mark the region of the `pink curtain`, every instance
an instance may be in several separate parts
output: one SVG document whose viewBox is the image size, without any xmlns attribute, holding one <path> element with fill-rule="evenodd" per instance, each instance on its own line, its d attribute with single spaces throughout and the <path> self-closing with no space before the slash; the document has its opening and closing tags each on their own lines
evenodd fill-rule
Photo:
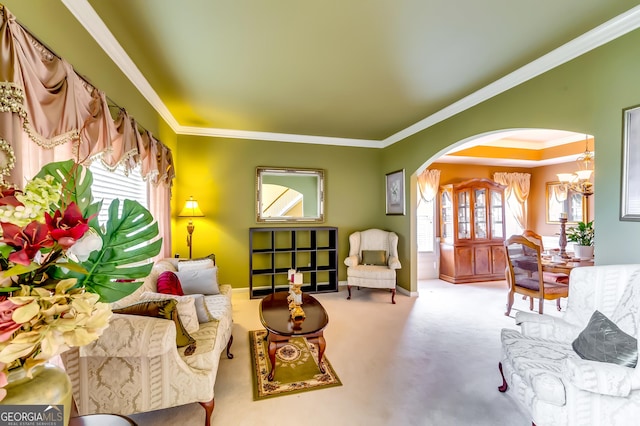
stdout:
<svg viewBox="0 0 640 426">
<path fill-rule="evenodd" d="M 25 177 L 34 176 L 45 163 L 73 158 L 84 165 L 98 158 L 111 170 L 124 163 L 127 171 L 140 164 L 143 177 L 150 185 L 150 210 L 159 223 L 165 246 L 170 255 L 170 190 L 175 174 L 171 151 L 146 130 L 141 135 L 134 120 L 121 108 L 114 122 L 111 115 L 106 95 L 79 76 L 67 62 L 50 51 L 18 24 L 14 17 L 4 6 L 0 5 L 0 153 L 0 181 L 7 179 L 19 186 L 23 186 Z"/>
</svg>

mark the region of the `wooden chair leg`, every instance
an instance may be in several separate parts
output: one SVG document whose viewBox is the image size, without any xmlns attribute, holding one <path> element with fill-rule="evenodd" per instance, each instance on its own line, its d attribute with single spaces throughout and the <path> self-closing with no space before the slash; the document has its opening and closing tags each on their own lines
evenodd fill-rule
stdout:
<svg viewBox="0 0 640 426">
<path fill-rule="evenodd" d="M 509 316 L 510 314 L 510 312 L 514 302 L 514 294 L 511 290 L 508 294 L 507 308 L 505 314 L 505 316 Z"/>
<path fill-rule="evenodd" d="M 392 298 L 392 304 L 396 304 L 395 299 L 396 290 L 394 287 L 392 290 L 391 288 Z"/>
<path fill-rule="evenodd" d="M 228 359 L 233 359 L 234 357 L 234 356 L 231 352 L 230 354 L 230 349 L 233 342 L 233 335 L 230 335 L 230 336 L 226 349 L 226 355 Z"/>
<path fill-rule="evenodd" d="M 534 302 L 533 297 L 530 297 L 529 300 L 530 303 L 529 304 L 530 306 L 529 307 L 530 311 L 533 311 L 534 310 L 533 306 Z"/>
<path fill-rule="evenodd" d="M 557 302 L 557 310 L 560 311 L 561 311 L 561 302 L 559 297 L 557 300 L 556 298 Z"/>
<path fill-rule="evenodd" d="M 201 406 L 205 409 L 205 426 L 210 426 L 211 424 L 211 416 L 213 412 L 215 403 L 214 404 L 214 399 L 212 398 L 213 399 L 207 402 L 200 402 Z"/>
<path fill-rule="evenodd" d="M 539 312 L 537 313 L 542 314 L 543 314 L 543 310 L 544 300 L 545 299 L 541 298 L 539 300 Z"/>
<path fill-rule="evenodd" d="M 350 300 L 351 298 L 351 287 L 352 286 L 348 285 L 348 295 L 347 300 Z"/>
</svg>

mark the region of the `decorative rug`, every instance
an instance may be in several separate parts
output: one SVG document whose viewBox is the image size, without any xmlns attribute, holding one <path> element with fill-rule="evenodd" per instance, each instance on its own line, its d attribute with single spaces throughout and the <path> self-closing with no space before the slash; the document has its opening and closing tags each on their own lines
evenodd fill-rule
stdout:
<svg viewBox="0 0 640 426">
<path fill-rule="evenodd" d="M 324 365 L 326 373 L 321 373 L 317 363 L 318 351 L 317 346 L 309 343 L 305 338 L 299 337 L 292 338 L 287 344 L 279 348 L 276 352 L 276 369 L 273 381 L 268 381 L 267 377 L 271 368 L 268 353 L 267 343 L 265 341 L 267 334 L 266 330 L 249 331 L 251 356 L 252 354 L 254 400 L 256 400 L 342 385 L 340 380 L 328 360 L 325 353 L 324 358 Z"/>
</svg>

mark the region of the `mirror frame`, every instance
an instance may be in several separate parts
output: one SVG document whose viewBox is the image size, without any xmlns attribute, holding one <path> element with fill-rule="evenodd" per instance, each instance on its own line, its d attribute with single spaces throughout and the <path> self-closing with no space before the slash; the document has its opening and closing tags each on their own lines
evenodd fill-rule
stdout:
<svg viewBox="0 0 640 426">
<path fill-rule="evenodd" d="M 297 223 L 302 222 L 319 223 L 324 222 L 325 184 L 324 179 L 325 173 L 323 169 L 297 168 L 271 167 L 266 167 L 260 166 L 256 168 L 255 194 L 256 206 L 256 222 L 261 223 L 269 222 L 290 223 Z M 317 194 L 318 192 L 318 211 L 316 216 L 294 217 L 285 216 L 265 217 L 262 216 L 262 188 L 263 176 L 266 174 L 277 174 L 297 176 L 314 176 L 318 177 Z"/>
<path fill-rule="evenodd" d="M 567 213 L 567 224 L 576 224 L 580 221 L 584 221 L 586 216 L 586 203 L 588 202 L 584 196 L 578 192 L 568 189 L 567 198 L 563 203 L 563 211 Z M 546 182 L 545 199 L 545 219 L 547 224 L 560 224 L 559 218 L 553 219 L 549 217 L 550 209 L 550 204 L 551 200 L 550 195 L 550 187 L 557 185 L 562 185 L 562 183 L 558 181 L 553 181 L 549 182 Z M 581 204 L 580 209 L 582 217 L 580 218 L 576 218 L 571 215 L 570 209 L 567 201 L 570 200 L 572 195 L 580 195 Z"/>
</svg>

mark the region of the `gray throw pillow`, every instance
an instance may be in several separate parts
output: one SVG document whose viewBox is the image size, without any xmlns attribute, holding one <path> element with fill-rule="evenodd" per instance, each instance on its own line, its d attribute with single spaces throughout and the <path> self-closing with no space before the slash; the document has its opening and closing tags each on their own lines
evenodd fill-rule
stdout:
<svg viewBox="0 0 640 426">
<path fill-rule="evenodd" d="M 593 314 L 587 326 L 578 336 L 573 342 L 572 346 L 576 353 L 583 359 L 617 364 L 633 368 L 637 365 L 638 353 L 637 340 L 633 337 L 625 333 L 616 326 L 613 322 L 600 312 L 597 309 Z"/>
</svg>

